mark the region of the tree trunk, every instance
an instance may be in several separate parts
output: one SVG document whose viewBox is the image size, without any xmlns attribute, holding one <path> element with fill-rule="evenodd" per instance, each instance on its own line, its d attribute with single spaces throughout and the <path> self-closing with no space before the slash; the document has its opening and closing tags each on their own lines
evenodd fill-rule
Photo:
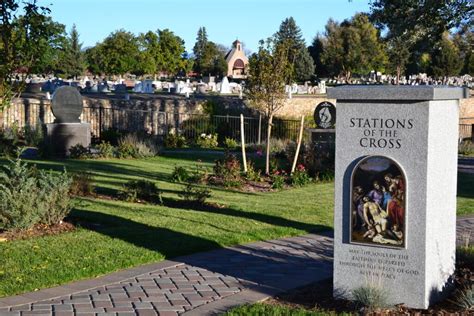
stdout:
<svg viewBox="0 0 474 316">
<path fill-rule="evenodd" d="M 397 71 L 396 84 L 399 85 L 400 78 L 401 72 L 401 66 L 399 65 L 397 65 Z"/>
<path fill-rule="evenodd" d="M 270 145 L 271 133 L 273 117 L 273 113 L 272 112 L 269 116 L 267 130 L 267 134 L 266 153 L 266 160 L 265 173 L 268 175 L 270 175 L 270 151 L 271 143 Z"/>
</svg>

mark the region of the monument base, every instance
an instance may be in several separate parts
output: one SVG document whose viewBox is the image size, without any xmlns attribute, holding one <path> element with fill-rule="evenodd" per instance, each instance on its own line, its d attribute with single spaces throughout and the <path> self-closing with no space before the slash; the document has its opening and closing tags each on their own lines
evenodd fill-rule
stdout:
<svg viewBox="0 0 474 316">
<path fill-rule="evenodd" d="M 79 144 L 85 147 L 89 147 L 91 143 L 91 125 L 88 123 L 53 123 L 49 124 L 46 124 L 46 132 L 47 144 L 50 149 L 55 155 L 68 156 L 69 154 L 69 150 L 71 147 Z"/>
</svg>

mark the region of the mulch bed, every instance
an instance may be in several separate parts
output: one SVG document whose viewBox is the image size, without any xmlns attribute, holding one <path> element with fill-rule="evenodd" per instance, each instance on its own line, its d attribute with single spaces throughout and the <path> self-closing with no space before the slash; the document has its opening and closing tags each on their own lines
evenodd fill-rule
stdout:
<svg viewBox="0 0 474 316">
<path fill-rule="evenodd" d="M 222 178 L 211 175 L 206 179 L 205 183 L 215 186 L 220 187 L 224 187 L 224 188 L 240 192 L 249 193 L 255 193 L 259 192 L 263 193 L 268 192 L 275 192 L 280 190 L 273 189 L 271 180 L 267 177 L 262 177 L 262 181 L 252 181 L 244 179 L 241 179 L 241 184 L 238 186 L 228 186 L 226 187 Z M 291 188 L 286 183 L 283 188 L 284 189 Z"/>
<path fill-rule="evenodd" d="M 27 239 L 35 237 L 39 237 L 59 234 L 72 231 L 76 229 L 75 225 L 69 222 L 64 221 L 60 223 L 53 225 L 37 224 L 30 229 L 24 230 L 0 231 L 0 240 L 5 241 L 18 240 Z"/>
<path fill-rule="evenodd" d="M 474 315 L 473 311 L 461 310 L 447 299 L 434 305 L 427 310 L 411 309 L 401 305 L 396 306 L 392 309 L 381 310 L 374 312 L 368 312 L 363 309 L 358 307 L 355 303 L 347 300 L 333 298 L 333 279 L 330 278 L 277 296 L 265 301 L 265 304 L 285 306 L 291 308 L 301 308 L 309 310 L 319 311 L 323 310 L 338 313 L 351 313 L 367 315 Z M 460 267 L 455 275 L 455 282 L 457 285 L 462 284 L 472 284 L 474 281 L 474 274 L 469 268 Z"/>
</svg>

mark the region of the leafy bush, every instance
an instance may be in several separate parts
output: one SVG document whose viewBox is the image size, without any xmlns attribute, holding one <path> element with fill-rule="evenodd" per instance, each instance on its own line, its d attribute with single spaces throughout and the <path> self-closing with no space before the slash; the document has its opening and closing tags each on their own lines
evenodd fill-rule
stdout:
<svg viewBox="0 0 474 316">
<path fill-rule="evenodd" d="M 204 204 L 206 200 L 207 199 L 211 197 L 211 191 L 207 188 L 201 188 L 194 186 L 190 183 L 188 182 L 184 187 L 182 192 L 178 194 L 181 197 L 187 201 L 196 202 L 194 203 Z"/>
<path fill-rule="evenodd" d="M 326 170 L 318 173 L 316 177 L 316 180 L 322 182 L 330 182 L 334 181 L 335 175 L 333 170 Z"/>
<path fill-rule="evenodd" d="M 206 183 L 206 182 L 208 178 L 208 171 L 206 167 L 201 162 L 201 160 L 197 160 L 199 161 L 195 164 L 195 167 L 189 179 L 190 182 L 202 184 Z"/>
<path fill-rule="evenodd" d="M 370 310 L 374 310 L 378 308 L 388 307 L 388 297 L 386 291 L 382 288 L 371 285 L 366 286 L 362 286 L 357 288 L 352 291 L 353 298 L 355 302 L 359 305 L 367 308 Z"/>
<path fill-rule="evenodd" d="M 161 193 L 155 183 L 147 180 L 133 180 L 128 182 L 123 185 L 123 189 L 122 198 L 128 202 L 148 201 L 147 202 L 163 204 Z"/>
<path fill-rule="evenodd" d="M 474 145 L 471 141 L 467 140 L 460 143 L 458 149 L 458 153 L 462 155 L 469 156 L 474 155 Z"/>
<path fill-rule="evenodd" d="M 232 138 L 230 138 L 226 137 L 224 141 L 224 146 L 229 149 L 234 149 L 238 147 L 239 145 L 237 141 Z"/>
<path fill-rule="evenodd" d="M 11 160 L 8 165 L 3 166 L 3 170 L 0 174 L 0 229 L 28 229 L 38 223 L 42 223 L 50 225 L 60 222 L 69 212 L 71 208 L 71 200 L 69 192 L 72 179 L 65 172 L 57 174 L 42 171 L 38 172 L 35 166 L 31 166 L 23 162 L 20 158 L 15 160 Z"/>
<path fill-rule="evenodd" d="M 165 137 L 164 142 L 164 146 L 167 148 L 181 148 L 185 146 L 186 142 L 186 140 L 184 136 L 173 134 L 169 134 Z"/>
<path fill-rule="evenodd" d="M 175 167 L 171 175 L 171 177 L 172 181 L 177 182 L 185 182 L 189 180 L 190 179 L 190 175 L 189 173 L 184 167 L 180 166 L 175 166 Z"/>
<path fill-rule="evenodd" d="M 74 196 L 92 196 L 93 194 L 93 184 L 92 186 L 93 179 L 92 174 L 88 172 L 79 172 L 81 173 L 77 173 L 73 174 L 72 179 L 72 183 L 70 189 L 70 194 Z"/>
<path fill-rule="evenodd" d="M 311 178 L 305 168 L 303 164 L 299 164 L 296 169 L 291 176 L 290 181 L 291 179 L 291 184 L 294 186 L 304 186 L 311 182 Z"/>
<path fill-rule="evenodd" d="M 69 158 L 76 159 L 84 159 L 89 158 L 91 157 L 90 150 L 82 145 L 80 143 L 69 148 Z"/>
<path fill-rule="evenodd" d="M 272 188 L 278 190 L 279 190 L 283 189 L 286 181 L 286 177 L 287 175 L 285 171 L 284 170 L 278 171 L 277 169 L 271 176 L 272 184 Z"/>
<path fill-rule="evenodd" d="M 256 170 L 253 162 L 249 160 L 247 164 L 247 169 L 246 178 L 251 181 L 259 182 L 262 181 L 261 172 L 260 170 Z"/>
<path fill-rule="evenodd" d="M 222 159 L 216 160 L 214 168 L 214 172 L 216 176 L 222 179 L 224 186 L 231 187 L 239 187 L 242 183 L 241 174 L 241 169 L 240 162 L 235 155 L 230 153 L 226 151 Z"/>
<path fill-rule="evenodd" d="M 97 155 L 101 158 L 106 158 L 106 159 L 115 157 L 116 152 L 115 147 L 108 142 L 104 141 L 103 141 L 98 145 L 97 146 L 98 151 Z"/>
<path fill-rule="evenodd" d="M 25 144 L 28 146 L 40 147 L 41 145 L 44 140 L 43 130 L 41 124 L 38 124 L 34 127 L 30 126 L 26 126 L 24 129 L 24 134 Z"/>
<path fill-rule="evenodd" d="M 196 143 L 197 146 L 203 148 L 210 148 L 208 149 L 217 148 L 218 146 L 218 138 L 217 134 L 207 134 L 203 133 L 197 138 Z"/>
</svg>

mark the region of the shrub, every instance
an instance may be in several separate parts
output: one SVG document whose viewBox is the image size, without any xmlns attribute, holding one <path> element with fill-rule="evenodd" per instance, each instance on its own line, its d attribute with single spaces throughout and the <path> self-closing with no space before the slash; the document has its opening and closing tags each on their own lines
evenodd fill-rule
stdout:
<svg viewBox="0 0 474 316">
<path fill-rule="evenodd" d="M 388 306 L 387 302 L 388 300 L 387 294 L 385 290 L 379 287 L 371 285 L 359 287 L 352 291 L 353 298 L 355 302 L 359 305 L 367 308 L 371 310 Z"/>
<path fill-rule="evenodd" d="M 224 141 L 224 146 L 229 149 L 234 149 L 238 147 L 239 145 L 237 141 L 232 138 L 230 138 L 226 137 Z"/>
<path fill-rule="evenodd" d="M 261 172 L 260 170 L 256 170 L 253 162 L 249 160 L 247 164 L 247 169 L 246 178 L 251 181 L 254 181 L 258 182 L 262 181 Z"/>
<path fill-rule="evenodd" d="M 449 300 L 452 303 L 458 307 L 463 310 L 470 311 L 474 311 L 474 283 L 470 282 L 469 283 L 471 284 L 465 284 L 455 290 L 453 294 L 453 298 Z"/>
<path fill-rule="evenodd" d="M 197 138 L 196 143 L 197 146 L 203 148 L 210 148 L 208 149 L 217 148 L 218 146 L 218 138 L 217 134 L 207 134 L 203 133 Z"/>
<path fill-rule="evenodd" d="M 69 194 L 72 180 L 65 172 L 58 174 L 54 174 L 51 172 L 40 171 L 39 174 L 38 181 L 39 191 L 38 200 L 40 216 L 40 223 L 51 225 L 60 223 L 69 213 L 71 209 L 71 198 Z"/>
<path fill-rule="evenodd" d="M 89 149 L 80 144 L 78 144 L 69 148 L 69 158 L 76 159 L 83 159 L 90 158 L 91 154 Z"/>
<path fill-rule="evenodd" d="M 291 176 L 291 184 L 294 186 L 304 186 L 311 182 L 312 179 L 310 177 L 304 166 L 305 165 L 299 164 L 296 169 Z"/>
<path fill-rule="evenodd" d="M 100 137 L 103 142 L 109 143 L 114 146 L 118 146 L 120 138 L 123 136 L 123 133 L 115 129 L 109 128 L 109 129 L 102 131 L 101 130 Z"/>
<path fill-rule="evenodd" d="M 322 182 L 330 182 L 334 181 L 335 175 L 333 170 L 325 170 L 320 172 L 319 172 L 316 177 L 316 180 Z"/>
<path fill-rule="evenodd" d="M 119 158 L 139 158 L 155 156 L 158 152 L 157 146 L 149 140 L 143 140 L 139 138 L 136 134 L 129 134 L 119 139 L 119 145 L 117 150 L 117 154 Z"/>
<path fill-rule="evenodd" d="M 468 244 L 460 247 L 457 247 L 456 252 L 456 264 L 459 270 L 460 267 L 461 268 L 465 267 L 471 270 L 474 270 L 474 246 Z M 470 242 L 467 238 L 466 243 Z"/>
<path fill-rule="evenodd" d="M 44 139 L 43 130 L 41 124 L 37 124 L 35 127 L 27 126 L 24 128 L 24 132 L 25 144 L 28 146 L 40 147 Z"/>
<path fill-rule="evenodd" d="M 182 192 L 178 194 L 181 197 L 187 201 L 193 202 L 201 204 L 204 204 L 206 200 L 207 199 L 211 197 L 211 191 L 207 188 L 201 188 L 194 186 L 190 183 L 187 183 L 184 187 Z"/>
<path fill-rule="evenodd" d="M 458 149 L 458 153 L 462 155 L 469 156 L 474 155 L 474 145 L 471 141 L 467 140 L 460 143 Z"/>
<path fill-rule="evenodd" d="M 186 140 L 184 136 L 173 134 L 169 134 L 165 137 L 164 142 L 164 146 L 167 148 L 181 148 L 185 146 L 186 142 Z"/>
<path fill-rule="evenodd" d="M 190 182 L 202 184 L 206 183 L 206 182 L 208 178 L 208 171 L 206 167 L 201 163 L 201 160 L 198 160 L 193 171 L 192 170 L 192 174 L 189 179 Z"/>
<path fill-rule="evenodd" d="M 74 196 L 92 196 L 93 194 L 93 184 L 92 186 L 93 179 L 92 174 L 88 172 L 79 172 L 81 173 L 77 173 L 73 174 L 72 179 L 72 183 L 70 189 L 70 194 Z"/>
<path fill-rule="evenodd" d="M 189 180 L 190 179 L 190 175 L 189 173 L 184 167 L 180 166 L 175 166 L 175 167 L 171 175 L 171 177 L 172 181 L 177 182 L 185 182 Z"/>
<path fill-rule="evenodd" d="M 241 185 L 242 181 L 240 173 L 241 173 L 241 169 L 240 162 L 235 155 L 230 153 L 226 151 L 223 158 L 215 162 L 214 171 L 215 175 L 223 180 L 224 186 L 231 187 L 237 187 Z"/>
<path fill-rule="evenodd" d="M 97 147 L 98 151 L 97 155 L 101 158 L 113 158 L 115 155 L 115 147 L 108 142 L 104 141 L 102 141 Z"/>
<path fill-rule="evenodd" d="M 31 166 L 23 162 L 21 159 L 17 158 L 4 167 L 0 175 L 0 229 L 28 229 L 38 223 L 42 223 L 50 225 L 60 222 L 69 212 L 71 208 L 71 200 L 69 192 L 72 179 L 65 172 L 57 174 L 42 171 L 38 172 L 35 166 Z"/>
<path fill-rule="evenodd" d="M 133 180 L 124 184 L 123 188 L 122 198 L 128 202 L 137 202 L 141 200 L 153 203 L 163 204 L 161 193 L 155 183 L 147 180 Z"/>
<path fill-rule="evenodd" d="M 271 176 L 272 184 L 272 188 L 278 190 L 280 190 L 284 188 L 284 184 L 285 184 L 287 173 L 283 170 L 280 171 L 275 171 Z"/>
</svg>

